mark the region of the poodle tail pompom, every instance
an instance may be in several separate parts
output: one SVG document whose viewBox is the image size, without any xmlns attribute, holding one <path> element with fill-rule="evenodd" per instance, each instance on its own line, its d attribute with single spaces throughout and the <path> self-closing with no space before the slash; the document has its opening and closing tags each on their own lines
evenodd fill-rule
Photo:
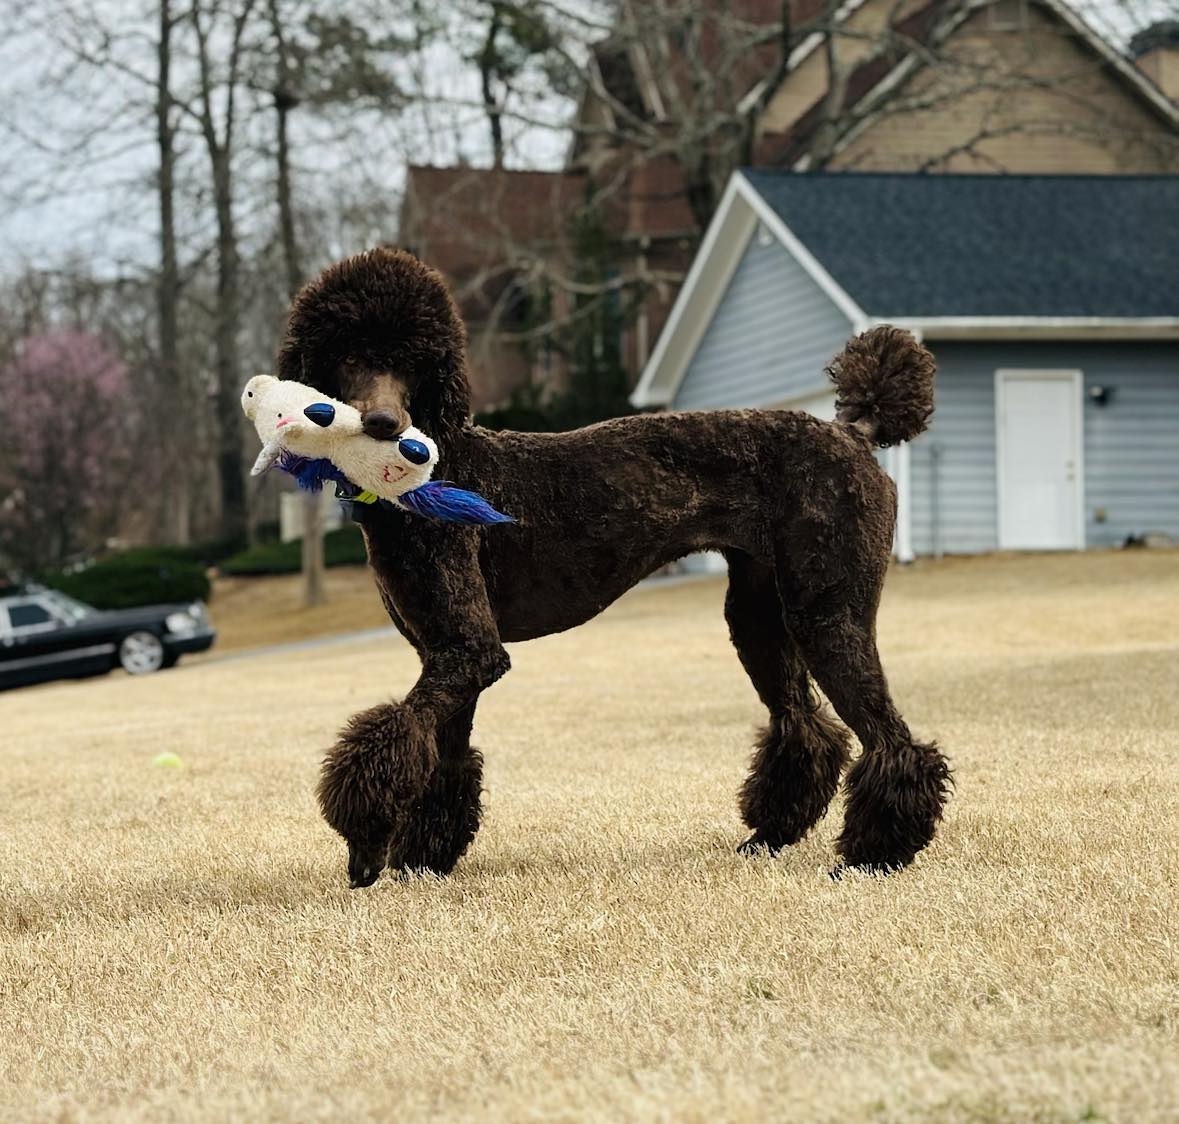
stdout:
<svg viewBox="0 0 1179 1124">
<path fill-rule="evenodd" d="M 889 447 L 914 438 L 924 431 L 933 412 L 933 394 L 936 365 L 932 355 L 909 331 L 883 324 L 852 338 L 825 370 L 836 386 L 837 422 L 859 429 L 877 446 Z"/>
</svg>

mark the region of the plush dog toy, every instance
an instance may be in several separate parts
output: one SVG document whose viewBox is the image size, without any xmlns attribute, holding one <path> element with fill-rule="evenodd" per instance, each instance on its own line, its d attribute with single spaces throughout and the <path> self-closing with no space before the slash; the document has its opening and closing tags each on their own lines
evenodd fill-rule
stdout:
<svg viewBox="0 0 1179 1124">
<path fill-rule="evenodd" d="M 250 473 L 258 476 L 276 465 L 293 476 L 302 489 L 318 492 L 328 480 L 344 486 L 337 493 L 355 502 L 370 504 L 383 501 L 431 518 L 470 524 L 487 524 L 513 521 L 476 494 L 430 478 L 438 459 L 437 445 L 425 434 L 411 426 L 392 440 L 376 440 L 363 432 L 361 413 L 350 405 L 325 396 L 304 384 L 260 374 L 248 381 L 241 398 L 244 413 L 253 423 L 264 446 Z"/>
</svg>

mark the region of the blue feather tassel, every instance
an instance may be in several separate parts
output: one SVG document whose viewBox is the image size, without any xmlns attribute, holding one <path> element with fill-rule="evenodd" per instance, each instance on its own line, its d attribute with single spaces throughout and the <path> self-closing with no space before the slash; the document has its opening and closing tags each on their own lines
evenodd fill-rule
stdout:
<svg viewBox="0 0 1179 1124">
<path fill-rule="evenodd" d="M 445 521 L 474 525 L 482 525 L 515 522 L 513 518 L 498 511 L 480 495 L 454 486 L 444 481 L 431 481 L 401 495 L 397 502 L 408 510 L 419 515 Z"/>
<path fill-rule="evenodd" d="M 347 476 L 328 459 L 310 459 L 282 449 L 277 466 L 282 470 L 293 476 L 299 488 L 311 492 L 319 492 L 327 482 L 347 482 Z"/>
</svg>

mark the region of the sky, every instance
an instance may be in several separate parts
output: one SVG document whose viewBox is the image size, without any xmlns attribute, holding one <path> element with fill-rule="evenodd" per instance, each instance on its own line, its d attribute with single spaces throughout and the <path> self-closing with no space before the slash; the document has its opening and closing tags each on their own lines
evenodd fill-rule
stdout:
<svg viewBox="0 0 1179 1124">
<path fill-rule="evenodd" d="M 52 266 L 71 258 L 85 261 L 99 274 L 122 275 L 142 270 L 155 259 L 158 222 L 153 176 L 157 158 L 149 81 L 154 72 L 156 27 L 137 15 L 150 5 L 137 0 L 54 0 L 45 6 L 18 0 L 0 0 L 0 177 L 0 275 L 11 275 L 27 265 Z M 475 74 L 458 54 L 475 48 L 458 33 L 456 46 L 429 47 L 415 63 L 399 63 L 399 78 L 405 86 L 428 89 L 433 95 L 400 114 L 338 107 L 322 113 L 298 111 L 293 116 L 296 190 L 303 207 L 327 215 L 356 211 L 371 201 L 383 227 L 395 215 L 406 162 L 486 164 L 491 152 Z M 239 101 L 259 110 L 243 136 L 235 172 L 244 188 L 238 216 L 244 232 L 273 224 L 273 117 L 268 94 L 246 94 Z M 182 156 L 177 173 L 181 238 L 195 246 L 211 241 L 207 156 L 192 122 L 180 117 Z M 509 164 L 523 167 L 560 168 L 567 140 L 561 129 L 573 104 L 551 97 L 529 107 L 548 127 L 510 126 Z M 174 63 L 180 82 L 196 80 L 192 61 L 180 56 Z M 112 61 L 100 70 L 76 60 L 107 51 Z"/>
<path fill-rule="evenodd" d="M 72 258 L 106 276 L 133 275 L 152 267 L 158 223 L 152 185 L 155 152 L 148 92 L 138 74 L 152 74 L 155 24 L 136 15 L 148 6 L 135 0 L 0 0 L 0 237 L 0 275 L 13 275 L 29 265 L 53 269 Z M 488 162 L 487 126 L 477 106 L 477 78 L 455 49 L 438 47 L 423 55 L 421 73 L 404 73 L 403 81 L 431 89 L 438 97 L 398 116 L 369 110 L 349 115 L 345 129 L 342 109 L 322 116 L 297 115 L 296 183 L 303 203 L 336 220 L 338 254 L 353 250 L 345 241 L 386 236 L 396 210 L 406 158 L 423 163 Z M 239 218 L 247 234 L 273 222 L 269 115 L 260 114 L 237 170 L 245 189 Z M 559 127 L 573 108 L 567 100 L 548 98 L 528 106 L 548 127 L 514 126 L 508 162 L 518 167 L 558 168 L 568 139 Z M 186 245 L 197 246 L 210 242 L 205 156 L 185 123 L 185 154 L 179 168 L 181 234 Z M 1175 12 L 1175 0 L 1099 0 L 1082 9 L 1088 20 L 1122 42 L 1135 27 Z M 115 65 L 100 70 L 76 62 L 77 53 L 92 54 L 109 49 Z M 359 230 L 338 215 L 368 213 L 376 230 Z M 100 29 L 114 32 L 105 49 Z"/>
</svg>

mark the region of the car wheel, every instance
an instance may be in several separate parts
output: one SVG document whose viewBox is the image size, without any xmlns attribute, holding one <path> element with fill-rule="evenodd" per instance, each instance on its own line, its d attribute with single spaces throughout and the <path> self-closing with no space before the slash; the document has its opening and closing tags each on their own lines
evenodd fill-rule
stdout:
<svg viewBox="0 0 1179 1124">
<path fill-rule="evenodd" d="M 118 654 L 119 662 L 124 670 L 133 675 L 143 675 L 159 671 L 164 664 L 165 654 L 163 645 L 158 636 L 148 631 L 136 631 L 125 636 L 119 645 Z"/>
<path fill-rule="evenodd" d="M 172 652 L 170 653 L 166 653 L 162 664 L 162 669 L 169 669 L 174 667 L 177 663 L 180 657 L 179 653 Z"/>
</svg>

